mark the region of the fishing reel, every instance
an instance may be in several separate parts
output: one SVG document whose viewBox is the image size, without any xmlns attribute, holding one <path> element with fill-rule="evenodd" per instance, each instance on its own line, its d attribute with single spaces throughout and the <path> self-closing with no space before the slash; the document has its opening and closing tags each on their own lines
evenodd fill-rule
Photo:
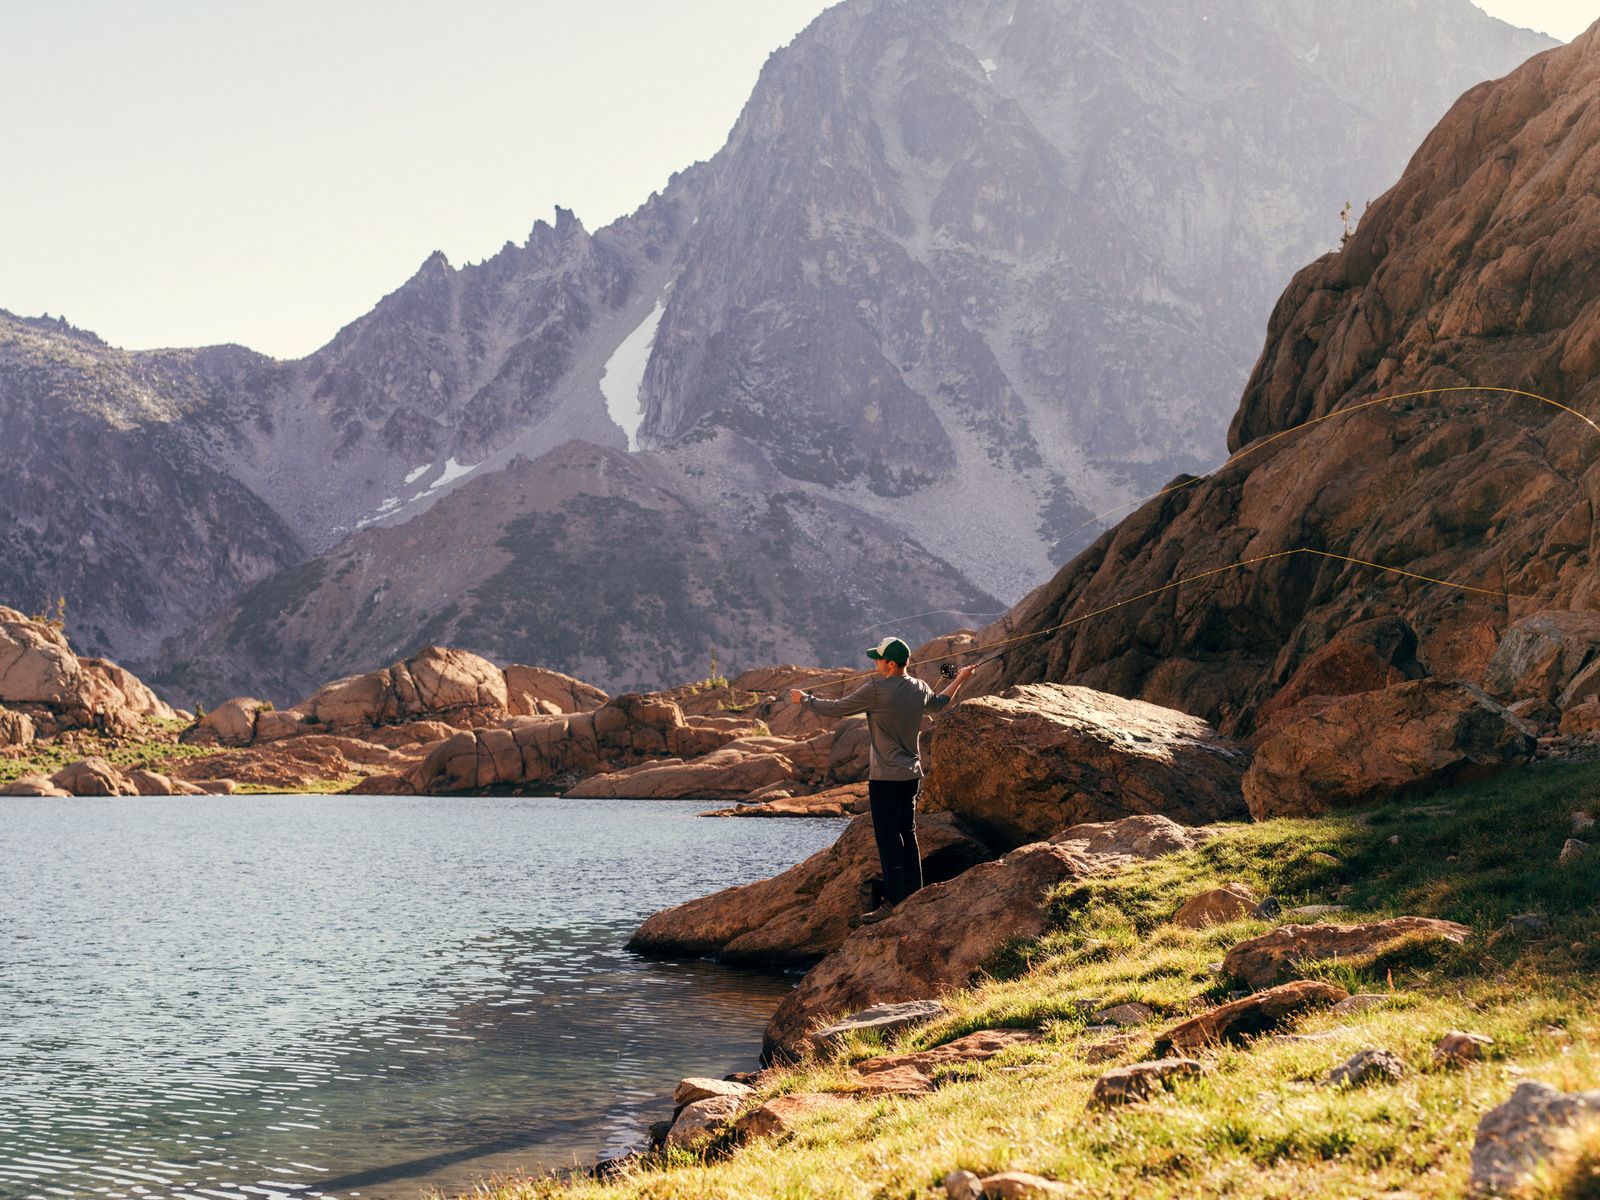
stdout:
<svg viewBox="0 0 1600 1200">
<path fill-rule="evenodd" d="M 947 661 L 941 665 L 939 673 L 942 680 L 950 680 L 954 678 L 957 673 L 957 669 L 953 663 Z"/>
</svg>

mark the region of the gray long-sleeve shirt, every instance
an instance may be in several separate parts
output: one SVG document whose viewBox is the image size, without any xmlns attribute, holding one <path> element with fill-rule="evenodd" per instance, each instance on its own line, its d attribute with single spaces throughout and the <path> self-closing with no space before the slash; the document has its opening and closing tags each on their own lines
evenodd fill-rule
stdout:
<svg viewBox="0 0 1600 1200">
<path fill-rule="evenodd" d="M 804 702 L 817 712 L 831 718 L 866 713 L 870 737 L 870 778 L 877 780 L 919 780 L 923 775 L 918 753 L 918 739 L 922 716 L 942 711 L 952 702 L 949 696 L 935 694 L 927 684 L 911 675 L 875 677 L 848 696 L 835 700 L 806 695 Z"/>
</svg>

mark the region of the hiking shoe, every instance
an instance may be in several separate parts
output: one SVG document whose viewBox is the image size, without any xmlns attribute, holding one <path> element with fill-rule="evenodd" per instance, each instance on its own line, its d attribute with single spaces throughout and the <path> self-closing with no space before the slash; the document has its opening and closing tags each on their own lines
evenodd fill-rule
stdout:
<svg viewBox="0 0 1600 1200">
<path fill-rule="evenodd" d="M 848 925 L 853 928 L 880 923 L 892 914 L 894 910 L 891 905 L 883 905 L 870 912 L 857 914 L 849 918 Z"/>
</svg>

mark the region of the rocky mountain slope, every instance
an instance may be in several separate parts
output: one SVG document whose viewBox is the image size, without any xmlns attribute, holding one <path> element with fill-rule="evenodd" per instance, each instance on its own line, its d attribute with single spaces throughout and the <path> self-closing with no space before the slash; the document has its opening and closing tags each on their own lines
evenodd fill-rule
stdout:
<svg viewBox="0 0 1600 1200">
<path fill-rule="evenodd" d="M 1175 580 L 1240 560 L 1306 546 L 1485 589 L 1473 594 L 1326 558 L 1298 554 L 1193 583 L 1016 649 L 995 668 L 1001 683 L 1067 678 L 1204 715 L 1231 730 L 1250 729 L 1256 711 L 1308 653 L 1352 621 L 1391 614 L 1406 616 L 1421 638 L 1417 658 L 1437 674 L 1477 678 L 1508 621 L 1537 610 L 1595 608 L 1594 508 L 1600 486 L 1600 432 L 1579 417 L 1522 396 L 1465 391 L 1371 406 L 1286 437 L 1183 490 L 1150 502 L 1103 537 L 1020 606 L 996 633 L 1039 630 Z M 1310 419 L 1416 389 L 1481 385 L 1536 392 L 1582 413 L 1600 413 L 1600 280 L 1595 247 L 1600 244 L 1600 32 L 1593 28 L 1571 45 L 1539 56 L 1506 78 L 1468 91 L 1423 144 L 1399 183 L 1375 203 L 1346 247 L 1305 267 L 1283 295 L 1229 434 L 1238 451 Z"/>
<path fill-rule="evenodd" d="M 374 527 L 411 523 L 448 495 L 572 440 L 643 451 L 679 495 L 703 492 L 729 546 L 768 494 L 799 495 L 872 543 L 882 522 L 942 560 L 906 583 L 907 605 L 872 572 L 847 582 L 818 570 L 794 581 L 814 606 L 842 589 L 873 619 L 942 607 L 948 563 L 969 580 L 954 591 L 1015 598 L 1080 544 L 1085 515 L 1178 469 L 1208 466 L 1273 292 L 1292 266 L 1337 238 L 1339 205 L 1377 192 L 1454 94 L 1550 43 L 1490 19 L 1464 0 L 1412 0 L 1382 9 L 1246 0 L 1211 16 L 1172 2 L 1121 10 L 1066 0 L 994 0 L 983 5 L 847 0 L 772 57 L 726 147 L 711 161 L 676 176 L 636 213 L 592 235 L 567 212 L 482 263 L 453 268 L 440 254 L 313 356 L 281 364 L 235 347 L 129 355 L 61 334 L 8 332 L 0 419 L 50 422 L 111 376 L 150 405 L 123 404 L 113 425 L 166 479 L 102 479 L 103 416 L 61 423 L 50 446 L 14 438 L 1 450 L 12 485 L 50 507 L 55 525 L 7 545 L 8 595 L 18 604 L 65 591 L 85 644 L 153 669 L 154 647 L 282 566 L 262 595 L 300 595 L 314 555 Z M 560 553 L 578 561 L 637 535 L 626 514 L 565 529 Z M 290 642 L 366 649 L 374 637 L 308 605 Z M 434 520 L 400 539 L 422 558 L 448 557 L 455 532 Z M 766 655 L 742 637 L 748 621 L 721 617 L 711 640 L 747 665 Z M 270 664 L 248 639 L 229 645 L 243 686 Z M 198 656 L 176 637 L 159 673 L 175 681 Z M 400 606 L 426 626 L 451 606 L 417 594 Z M 540 602 L 565 611 L 590 610 L 594 597 L 584 587 Z M 259 627 L 237 610 L 211 617 L 211 631 Z M 687 625 L 656 630 L 660 643 L 703 644 Z M 429 571 L 391 571 L 391 597 Z M 74 465 L 40 488 L 49 455 Z M 641 603 L 667 604 L 640 575 Z"/>
<path fill-rule="evenodd" d="M 422 643 L 443 642 L 505 661 L 549 664 L 623 691 L 706 677 L 717 654 L 726 665 L 734 648 L 743 662 L 854 662 L 875 638 L 881 603 L 902 614 L 929 608 L 994 612 L 1000 604 L 891 526 L 823 497 L 792 489 L 754 496 L 718 494 L 714 479 L 696 487 L 653 458 L 574 441 L 533 461 L 521 460 L 458 491 L 411 522 L 367 531 L 256 586 L 220 616 L 175 641 L 156 683 L 213 697 L 244 692 L 285 702 L 332 677 L 405 655 Z M 951 619 L 932 614 L 906 624 L 932 635 Z"/>
</svg>

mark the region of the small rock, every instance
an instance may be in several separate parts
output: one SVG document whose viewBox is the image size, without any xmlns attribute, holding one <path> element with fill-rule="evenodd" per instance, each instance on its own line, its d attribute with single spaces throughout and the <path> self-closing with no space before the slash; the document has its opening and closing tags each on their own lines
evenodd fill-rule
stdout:
<svg viewBox="0 0 1600 1200">
<path fill-rule="evenodd" d="M 1406 1073 L 1405 1064 L 1398 1056 L 1387 1050 L 1379 1049 L 1368 1049 L 1359 1052 L 1344 1063 L 1330 1071 L 1323 1081 L 1325 1085 L 1353 1087 L 1375 1081 L 1394 1082 L 1403 1078 Z"/>
<path fill-rule="evenodd" d="M 1558 857 L 1558 866 L 1569 866 L 1584 856 L 1589 848 L 1589 843 L 1576 838 L 1569 838 L 1564 843 Z"/>
<path fill-rule="evenodd" d="M 744 1101 L 742 1097 L 718 1095 L 689 1104 L 679 1113 L 664 1141 L 665 1146 L 694 1150 L 702 1147 L 713 1140 L 738 1113 Z"/>
<path fill-rule="evenodd" d="M 1067 1196 L 1069 1192 L 1064 1185 L 1037 1175 L 1015 1171 L 1007 1171 L 984 1177 L 981 1181 L 982 1193 L 986 1200 L 1050 1200 L 1050 1198 Z"/>
<path fill-rule="evenodd" d="M 1448 863 L 1455 863 L 1459 862 L 1459 855 L 1448 855 L 1445 860 Z"/>
<path fill-rule="evenodd" d="M 1574 834 L 1581 833 L 1596 826 L 1596 818 L 1586 811 L 1578 811 L 1570 815 L 1569 822 L 1570 831 Z"/>
<path fill-rule="evenodd" d="M 685 1106 L 707 1099 L 720 1096 L 745 1097 L 753 1095 L 753 1089 L 744 1084 L 702 1077 L 690 1077 L 682 1080 L 676 1087 L 673 1098 L 676 1105 Z"/>
<path fill-rule="evenodd" d="M 1561 1143 L 1570 1130 L 1586 1120 L 1600 1117 L 1600 1091 L 1564 1093 L 1542 1082 L 1520 1082 L 1507 1101 L 1484 1115 L 1478 1126 L 1471 1154 L 1471 1182 L 1474 1192 L 1498 1196 L 1512 1194 L 1531 1180 L 1537 1168 Z"/>
<path fill-rule="evenodd" d="M 1311 919 L 1348 911 L 1348 905 L 1332 904 L 1320 904 L 1301 906 L 1289 909 L 1287 915 L 1302 919 Z"/>
<path fill-rule="evenodd" d="M 1290 1017 L 1313 1008 L 1330 1006 L 1348 998 L 1348 993 L 1336 985 L 1315 981 L 1296 981 L 1253 994 L 1220 1006 L 1175 1025 L 1155 1040 L 1155 1053 L 1160 1054 L 1193 1051 L 1221 1042 L 1238 1042 L 1247 1037 L 1272 1032 Z"/>
<path fill-rule="evenodd" d="M 1183 904 L 1172 919 L 1174 924 L 1184 928 L 1201 929 L 1214 924 L 1224 924 L 1250 915 L 1258 904 L 1251 888 L 1239 883 L 1231 883 L 1222 887 L 1197 894 Z"/>
<path fill-rule="evenodd" d="M 1401 839 L 1400 835 L 1396 834 L 1391 836 L 1387 839 L 1387 843 L 1392 846 L 1397 846 L 1401 844 Z"/>
<path fill-rule="evenodd" d="M 1142 1003 L 1134 1002 L 1120 1005 L 1098 1012 L 1091 1019 L 1095 1026 L 1136 1027 L 1148 1024 L 1155 1019 L 1154 1010 Z"/>
<path fill-rule="evenodd" d="M 1204 1073 L 1207 1069 L 1204 1064 L 1190 1058 L 1171 1057 L 1114 1068 L 1102 1075 L 1094 1084 L 1090 1102 L 1090 1108 L 1106 1108 L 1143 1102 L 1167 1087 L 1170 1080 Z"/>
<path fill-rule="evenodd" d="M 1392 998 L 1383 994 L 1354 994 L 1333 1006 L 1330 1013 L 1340 1016 L 1354 1015 L 1386 1003 Z"/>
<path fill-rule="evenodd" d="M 648 1129 L 649 1142 L 652 1148 L 659 1148 L 664 1145 L 666 1139 L 674 1123 L 672 1120 L 663 1120 L 651 1123 Z"/>
<path fill-rule="evenodd" d="M 956 1170 L 947 1174 L 941 1182 L 949 1200 L 983 1200 L 983 1188 L 982 1181 L 975 1173 L 965 1170 Z"/>
<path fill-rule="evenodd" d="M 1130 1033 L 1119 1033 L 1103 1042 L 1091 1046 L 1085 1053 L 1085 1060 L 1088 1064 L 1095 1065 L 1118 1058 L 1139 1041 L 1139 1035 Z"/>
<path fill-rule="evenodd" d="M 1281 902 L 1275 896 L 1268 896 L 1253 909 L 1251 914 L 1254 918 L 1264 920 L 1274 920 L 1281 916 L 1283 911 Z"/>
<path fill-rule="evenodd" d="M 854 1013 L 833 1024 L 818 1030 L 810 1035 L 811 1044 L 821 1053 L 836 1047 L 848 1035 L 856 1032 L 875 1031 L 886 1035 L 899 1032 L 936 1019 L 944 1014 L 945 1006 L 939 1001 L 930 999 L 898 1003 L 877 1005 Z"/>
<path fill-rule="evenodd" d="M 1549 931 L 1551 923 L 1547 913 L 1527 913 L 1510 917 L 1494 934 L 1493 939 L 1497 941 L 1501 939 L 1516 936 L 1525 936 Z"/>
<path fill-rule="evenodd" d="M 795 1124 L 813 1114 L 833 1110 L 853 1103 L 849 1098 L 825 1093 L 792 1093 L 772 1098 L 747 1112 L 737 1120 L 734 1127 L 741 1135 L 751 1138 L 776 1137 L 791 1130 Z"/>
<path fill-rule="evenodd" d="M 1443 1036 L 1436 1045 L 1434 1053 L 1435 1062 L 1442 1066 L 1451 1067 L 1482 1060 L 1488 1047 L 1493 1046 L 1493 1038 L 1471 1032 L 1451 1031 Z"/>
<path fill-rule="evenodd" d="M 638 1162 L 640 1157 L 637 1153 L 630 1152 L 618 1156 L 597 1160 L 592 1174 L 596 1180 L 603 1183 L 617 1180 L 632 1166 Z"/>
</svg>

